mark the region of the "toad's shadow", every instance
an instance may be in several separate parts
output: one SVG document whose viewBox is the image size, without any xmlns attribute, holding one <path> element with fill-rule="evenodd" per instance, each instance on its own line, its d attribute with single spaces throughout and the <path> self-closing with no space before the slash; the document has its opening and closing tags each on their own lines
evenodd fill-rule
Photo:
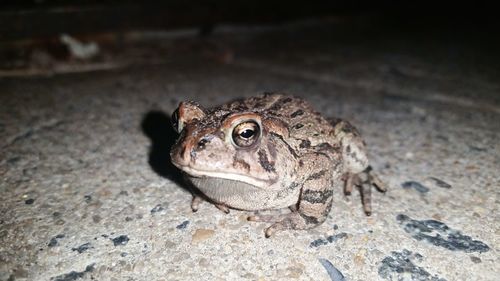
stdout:
<svg viewBox="0 0 500 281">
<path fill-rule="evenodd" d="M 149 111 L 145 116 L 142 121 L 141 125 L 143 133 L 151 139 L 151 146 L 149 154 L 149 158 L 148 162 L 151 167 L 157 174 L 174 182 L 184 189 L 191 192 L 192 189 L 186 181 L 185 181 L 181 171 L 172 164 L 170 158 L 170 148 L 174 145 L 178 135 L 172 127 L 171 124 L 171 118 L 162 111 Z"/>
</svg>

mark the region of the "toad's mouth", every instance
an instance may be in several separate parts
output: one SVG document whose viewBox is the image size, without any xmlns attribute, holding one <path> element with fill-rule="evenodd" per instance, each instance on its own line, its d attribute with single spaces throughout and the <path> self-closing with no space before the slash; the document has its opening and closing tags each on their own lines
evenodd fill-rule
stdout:
<svg viewBox="0 0 500 281">
<path fill-rule="evenodd" d="M 230 180 L 242 182 L 260 188 L 264 188 L 276 182 L 276 180 L 270 179 L 268 180 L 256 178 L 249 175 L 233 173 L 227 173 L 211 171 L 203 170 L 196 169 L 189 166 L 175 165 L 180 169 L 189 175 L 193 177 L 200 178 L 208 177 L 212 178 L 216 178 Z"/>
</svg>

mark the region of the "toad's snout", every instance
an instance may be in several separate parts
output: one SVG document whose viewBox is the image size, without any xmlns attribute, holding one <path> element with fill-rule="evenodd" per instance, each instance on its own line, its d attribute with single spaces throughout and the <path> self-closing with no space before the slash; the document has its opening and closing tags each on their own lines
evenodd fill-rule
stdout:
<svg viewBox="0 0 500 281">
<path fill-rule="evenodd" d="M 191 149 L 189 145 L 190 144 L 182 143 L 176 143 L 172 149 L 170 154 L 172 162 L 177 166 L 186 166 L 190 163 L 191 159 L 190 153 L 189 153 Z"/>
</svg>

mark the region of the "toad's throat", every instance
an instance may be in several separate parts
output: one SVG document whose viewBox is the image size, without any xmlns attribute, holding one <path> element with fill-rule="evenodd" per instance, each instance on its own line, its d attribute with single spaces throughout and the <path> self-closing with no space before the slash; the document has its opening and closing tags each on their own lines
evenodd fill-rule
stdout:
<svg viewBox="0 0 500 281">
<path fill-rule="evenodd" d="M 232 208 L 244 210 L 257 210 L 275 207 L 274 194 L 272 191 L 266 190 L 247 183 L 235 180 L 209 177 L 188 177 L 192 184 L 196 187 L 214 202 L 226 205 Z"/>
<path fill-rule="evenodd" d="M 263 189 L 271 185 L 277 181 L 272 179 L 265 180 L 267 179 L 260 179 L 246 175 L 242 174 L 229 173 L 225 173 L 210 171 L 205 171 L 192 168 L 188 166 L 177 166 L 182 170 L 189 175 L 195 178 L 210 178 L 216 180 L 216 179 L 223 180 L 228 180 L 232 182 L 237 185 L 241 184 L 245 184 L 254 188 L 258 188 Z"/>
</svg>

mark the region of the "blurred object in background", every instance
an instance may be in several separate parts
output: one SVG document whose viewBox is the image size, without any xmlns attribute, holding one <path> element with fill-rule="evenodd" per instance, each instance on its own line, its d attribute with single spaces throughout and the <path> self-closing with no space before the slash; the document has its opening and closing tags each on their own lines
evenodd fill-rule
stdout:
<svg viewBox="0 0 500 281">
<path fill-rule="evenodd" d="M 175 0 L 158 1 L 150 0 L 139 1 L 125 0 L 20 0 L 0 1 L 0 76 L 50 75 L 54 73 L 76 72 L 115 68 L 135 64 L 157 64 L 167 59 L 171 49 L 167 52 L 161 42 L 168 38 L 182 38 L 186 36 L 198 38 L 197 43 L 183 44 L 182 40 L 177 40 L 174 49 L 195 53 L 221 63 L 232 63 L 236 55 L 230 46 L 223 45 L 211 39 L 212 35 L 223 27 L 231 26 L 230 33 L 236 34 L 242 31 L 249 31 L 243 27 L 278 27 L 286 23 L 296 23 L 313 22 L 320 27 L 322 23 L 335 29 L 333 22 L 340 24 L 345 23 L 344 30 L 352 30 L 353 36 L 376 36 L 377 32 L 365 29 L 359 32 L 358 27 L 363 26 L 385 26 L 389 31 L 426 36 L 443 30 L 444 36 L 459 37 L 465 32 L 476 35 L 482 39 L 498 41 L 489 34 L 497 30 L 499 19 L 493 10 L 476 3 L 438 4 L 426 1 L 408 4 L 386 0 L 371 2 L 359 2 L 327 0 L 303 1 L 265 0 L 245 1 L 213 0 L 208 1 L 198 0 L 189 1 Z M 493 48 L 491 42 L 483 42 L 484 48 Z M 472 37 L 470 41 L 480 41 Z"/>
</svg>

